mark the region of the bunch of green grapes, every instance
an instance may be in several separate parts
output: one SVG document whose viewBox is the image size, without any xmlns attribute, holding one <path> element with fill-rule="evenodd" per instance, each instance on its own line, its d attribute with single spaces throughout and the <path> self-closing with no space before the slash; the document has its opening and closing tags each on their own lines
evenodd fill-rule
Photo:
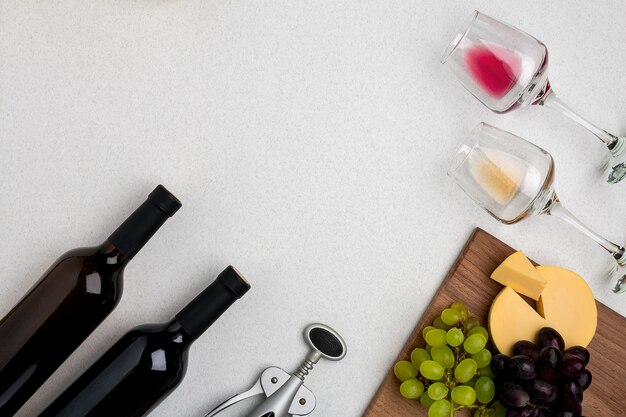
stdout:
<svg viewBox="0 0 626 417">
<path fill-rule="evenodd" d="M 454 416 L 455 412 L 466 407 L 474 410 L 474 417 L 505 417 L 507 411 L 498 401 L 494 401 L 496 391 L 490 366 L 492 355 L 487 346 L 489 335 L 487 329 L 481 326 L 478 318 L 470 316 L 467 307 L 459 302 L 453 302 L 450 307 L 443 310 L 430 326 L 424 327 L 422 334 L 427 346 L 415 348 L 412 352 L 410 359 L 397 362 L 394 367 L 394 373 L 401 382 L 400 392 L 403 397 L 419 401 L 428 411 L 428 417 L 447 417 Z"/>
</svg>

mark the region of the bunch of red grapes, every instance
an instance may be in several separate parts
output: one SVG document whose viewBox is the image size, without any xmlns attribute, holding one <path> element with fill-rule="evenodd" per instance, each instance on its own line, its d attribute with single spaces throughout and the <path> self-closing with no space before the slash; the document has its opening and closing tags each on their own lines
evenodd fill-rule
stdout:
<svg viewBox="0 0 626 417">
<path fill-rule="evenodd" d="M 590 359 L 589 350 L 580 346 L 575 346 L 565 350 L 564 341 L 560 334 L 553 328 L 545 327 L 540 330 L 537 344 L 527 340 L 519 341 L 514 345 L 512 358 L 501 353 L 492 357 L 491 368 L 495 377 L 496 392 L 501 401 L 507 408 L 507 417 L 582 417 L 582 409 L 583 391 L 589 387 L 592 379 L 591 373 L 586 367 Z"/>
</svg>

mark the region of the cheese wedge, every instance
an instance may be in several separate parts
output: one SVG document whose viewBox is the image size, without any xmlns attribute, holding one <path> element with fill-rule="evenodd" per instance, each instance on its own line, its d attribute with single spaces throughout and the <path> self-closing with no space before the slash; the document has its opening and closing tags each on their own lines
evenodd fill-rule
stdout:
<svg viewBox="0 0 626 417">
<path fill-rule="evenodd" d="M 509 256 L 491 275 L 491 278 L 505 286 L 509 286 L 518 293 L 525 295 L 535 300 L 537 300 L 546 286 L 546 281 L 523 253 L 519 251 Z"/>
<path fill-rule="evenodd" d="M 597 309 L 593 295 L 589 287 L 582 277 L 571 271 L 561 268 L 549 266 L 541 266 L 536 268 L 546 281 L 546 286 L 537 300 L 537 312 L 510 287 L 505 287 L 496 297 L 491 306 L 489 314 L 489 326 L 493 342 L 501 353 L 511 355 L 513 345 L 520 340 L 536 341 L 539 330 L 543 327 L 552 327 L 560 333 L 564 340 L 566 348 L 576 345 L 587 346 L 591 341 L 595 333 L 597 325 Z"/>
<path fill-rule="evenodd" d="M 596 331 L 597 325 L 597 306 L 592 292 L 589 286 L 581 276 L 569 270 L 553 266 L 540 266 L 536 268 L 542 276 L 546 277 L 548 283 L 537 303 L 537 309 L 540 314 L 545 317 L 548 323 L 554 323 L 553 327 L 559 331 L 564 339 L 566 347 L 578 345 L 587 346 L 591 341 Z"/>
<path fill-rule="evenodd" d="M 540 329 L 546 326 L 546 320 L 536 311 L 510 287 L 505 287 L 496 297 L 491 306 L 488 319 L 490 331 L 490 335 L 494 343 L 500 352 L 512 356 L 513 345 L 520 340 L 528 340 L 535 341 Z"/>
</svg>

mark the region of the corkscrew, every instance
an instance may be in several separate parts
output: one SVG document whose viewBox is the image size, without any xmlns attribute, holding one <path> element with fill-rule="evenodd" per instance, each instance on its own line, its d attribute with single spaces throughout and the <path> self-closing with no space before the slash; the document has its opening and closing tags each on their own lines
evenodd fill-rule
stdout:
<svg viewBox="0 0 626 417">
<path fill-rule="evenodd" d="M 245 417 L 283 417 L 306 416 L 312 412 L 317 404 L 314 394 L 304 384 L 304 380 L 317 362 L 322 358 L 333 361 L 341 360 L 345 356 L 347 349 L 345 343 L 339 334 L 331 328 L 322 324 L 312 324 L 305 329 L 304 337 L 311 350 L 297 370 L 292 375 L 277 367 L 271 367 L 264 370 L 252 388 L 227 400 L 208 413 L 205 417 L 211 417 L 215 416 L 227 408 L 252 397 L 264 395 L 266 399 Z"/>
</svg>

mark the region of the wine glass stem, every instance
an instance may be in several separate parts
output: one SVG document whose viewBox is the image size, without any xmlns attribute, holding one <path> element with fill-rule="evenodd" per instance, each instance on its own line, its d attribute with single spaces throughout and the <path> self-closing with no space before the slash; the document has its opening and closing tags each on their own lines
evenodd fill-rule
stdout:
<svg viewBox="0 0 626 417">
<path fill-rule="evenodd" d="M 537 104 L 551 108 L 558 111 L 583 126 L 591 132 L 604 143 L 614 156 L 619 154 L 624 149 L 622 149 L 625 145 L 624 140 L 607 132 L 588 121 L 570 108 L 561 100 L 557 96 L 552 89 L 545 94 Z"/>
<path fill-rule="evenodd" d="M 621 265 L 626 265 L 626 252 L 624 248 L 604 238 L 589 228 L 581 222 L 568 210 L 564 207 L 555 194 L 554 194 L 544 213 L 560 218 L 580 231 L 592 239 L 612 255 L 615 260 Z"/>
</svg>

